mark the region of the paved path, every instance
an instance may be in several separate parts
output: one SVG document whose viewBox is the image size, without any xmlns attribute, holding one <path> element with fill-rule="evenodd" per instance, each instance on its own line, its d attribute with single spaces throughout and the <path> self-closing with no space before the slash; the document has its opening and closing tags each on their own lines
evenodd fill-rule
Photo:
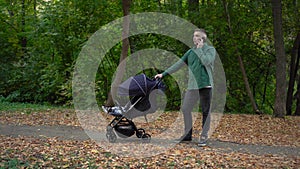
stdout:
<svg viewBox="0 0 300 169">
<path fill-rule="evenodd" d="M 77 140 L 82 141 L 91 139 L 89 137 L 81 127 L 67 126 L 39 126 L 17 125 L 12 125 L 0 124 L 0 135 L 5 135 L 15 137 L 22 136 L 45 137 L 56 137 L 63 140 Z M 224 142 L 216 140 L 210 140 L 208 146 L 214 148 L 219 149 L 225 152 L 237 152 L 254 154 L 259 155 L 273 154 L 280 155 L 291 156 L 295 156 L 300 157 L 300 147 L 275 146 L 260 145 L 246 144 L 241 144 L 229 142 Z M 196 144 L 191 144 L 194 145 Z"/>
</svg>

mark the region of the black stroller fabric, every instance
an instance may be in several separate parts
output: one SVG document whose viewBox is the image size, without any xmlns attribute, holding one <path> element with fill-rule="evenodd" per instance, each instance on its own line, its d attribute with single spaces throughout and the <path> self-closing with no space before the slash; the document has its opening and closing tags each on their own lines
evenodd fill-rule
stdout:
<svg viewBox="0 0 300 169">
<path fill-rule="evenodd" d="M 136 76 L 131 77 L 122 83 L 119 87 L 118 94 L 122 96 L 145 96 L 151 94 L 149 93 L 155 89 L 159 89 L 164 91 L 165 87 L 163 83 L 159 80 L 153 79 L 148 78 L 145 74 L 141 74 Z"/>
<path fill-rule="evenodd" d="M 157 104 L 156 100 L 158 95 L 160 91 L 164 91 L 165 90 L 165 86 L 161 81 L 160 79 L 152 79 L 148 78 L 145 74 L 141 74 L 136 76 L 131 77 L 125 81 L 119 86 L 118 93 L 121 96 L 129 96 L 131 104 L 135 104 L 134 109 L 127 113 L 126 117 L 131 118 L 148 114 L 153 113 L 157 110 Z"/>
</svg>

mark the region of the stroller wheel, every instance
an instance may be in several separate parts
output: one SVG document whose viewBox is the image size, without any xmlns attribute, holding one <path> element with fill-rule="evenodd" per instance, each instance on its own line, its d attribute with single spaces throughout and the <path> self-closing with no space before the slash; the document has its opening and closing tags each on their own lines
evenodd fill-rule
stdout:
<svg viewBox="0 0 300 169">
<path fill-rule="evenodd" d="M 117 137 L 115 133 L 113 132 L 113 128 L 111 126 L 107 126 L 107 131 L 106 136 L 109 142 L 111 143 L 115 143 L 117 139 Z"/>
<path fill-rule="evenodd" d="M 136 135 L 139 139 L 140 138 L 145 134 L 145 130 L 141 128 L 139 128 L 136 133 Z"/>
<path fill-rule="evenodd" d="M 113 133 L 107 133 L 106 136 L 109 142 L 111 143 L 115 143 L 117 139 L 116 135 Z"/>
<path fill-rule="evenodd" d="M 142 140 L 147 143 L 149 143 L 151 139 L 151 135 L 146 133 L 142 135 Z"/>
<path fill-rule="evenodd" d="M 106 129 L 107 133 L 112 132 L 113 132 L 113 127 L 109 125 L 108 125 Z"/>
</svg>

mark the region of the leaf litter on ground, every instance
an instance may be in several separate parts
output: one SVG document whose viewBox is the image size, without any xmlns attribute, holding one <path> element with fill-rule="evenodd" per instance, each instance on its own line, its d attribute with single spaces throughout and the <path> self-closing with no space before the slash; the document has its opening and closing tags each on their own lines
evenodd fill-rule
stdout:
<svg viewBox="0 0 300 169">
<path fill-rule="evenodd" d="M 275 168 L 296 168 L 300 166 L 300 157 L 290 157 L 274 155 L 257 155 L 246 153 L 231 152 L 229 153 L 208 147 L 204 148 L 200 148 L 186 144 L 179 144 L 167 151 L 157 155 L 141 159 L 119 156 L 105 150 L 91 140 L 88 141 L 60 140 L 56 138 L 45 138 L 19 137 L 15 138 L 1 135 L 0 140 L 1 156 L 0 167 L 9 163 L 11 159 L 17 160 L 20 165 L 28 165 L 32 167 L 37 166 L 42 167 L 67 168 L 71 167 L 78 168 L 86 168 L 97 167 L 104 168 L 108 167 L 119 168 Z M 242 144 L 258 144 L 282 146 L 300 147 L 300 117 L 275 118 L 271 116 L 267 115 L 224 114 L 219 123 L 211 138 L 223 141 L 234 142 Z M 0 120 L 2 124 L 29 125 L 45 125 L 54 126 L 58 125 L 77 126 L 81 126 L 74 110 L 48 110 L 41 112 L 33 112 L 29 114 L 20 112 L 1 112 Z M 175 120 L 172 117 L 172 112 L 160 114 L 159 120 L 148 123 L 137 121 L 137 125 L 145 126 L 149 130 L 153 132 L 152 134 L 158 133 Z M 194 131 L 200 131 L 201 116 L 196 121 L 194 127 Z M 106 116 L 108 122 L 112 117 Z M 195 133 L 193 137 L 198 137 Z"/>
</svg>

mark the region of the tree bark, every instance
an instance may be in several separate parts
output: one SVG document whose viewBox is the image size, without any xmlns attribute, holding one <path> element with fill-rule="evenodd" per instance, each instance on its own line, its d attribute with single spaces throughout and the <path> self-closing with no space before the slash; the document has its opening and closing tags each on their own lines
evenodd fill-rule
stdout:
<svg viewBox="0 0 300 169">
<path fill-rule="evenodd" d="M 236 53 L 237 53 L 238 59 L 238 60 L 242 74 L 243 80 L 245 84 L 246 89 L 248 96 L 250 99 L 252 107 L 254 112 L 258 114 L 261 114 L 261 112 L 258 108 L 252 93 L 250 87 L 247 76 L 243 62 L 241 55 L 238 49 L 237 44 L 234 44 Z M 228 2 L 227 4 L 226 0 L 222 0 L 224 8 L 225 13 L 227 18 L 228 27 L 231 35 L 233 38 L 233 31 L 231 25 L 230 15 L 228 9 Z"/>
<path fill-rule="evenodd" d="M 297 57 L 297 50 L 299 50 L 300 44 L 300 32 L 298 32 L 298 34 L 294 42 L 293 47 L 291 53 L 290 71 L 289 76 L 289 82 L 288 87 L 287 98 L 286 107 L 287 115 L 292 115 L 292 114 L 293 96 L 295 83 L 296 79 L 296 77 L 299 65 L 299 54 Z"/>
<path fill-rule="evenodd" d="M 277 117 L 283 117 L 286 113 L 286 105 L 285 107 L 286 101 L 286 81 L 287 83 L 286 76 L 286 58 L 284 48 L 283 34 L 282 27 L 282 7 L 281 0 L 271 0 L 273 17 L 274 37 L 275 48 L 276 62 L 276 93 L 274 107 L 274 116 Z"/>
<path fill-rule="evenodd" d="M 300 114 L 300 75 L 298 79 L 297 91 L 295 95 L 296 101 L 297 99 L 296 106 L 295 115 L 299 116 Z M 298 53 L 300 53 L 299 51 Z"/>
<path fill-rule="evenodd" d="M 295 114 L 296 116 L 300 116 L 300 98 L 299 93 L 300 95 L 300 77 L 299 75 L 298 84 L 296 95 L 297 101 Z M 300 58 L 300 43 L 299 43 L 297 51 L 298 59 Z"/>
<path fill-rule="evenodd" d="M 22 10 L 21 15 L 22 13 L 21 23 L 22 27 L 21 28 L 21 32 L 24 33 L 25 31 L 26 22 L 25 19 L 26 15 L 26 11 L 25 0 L 22 0 Z M 27 39 L 25 35 L 22 35 L 21 40 L 22 57 L 24 58 L 27 52 Z"/>
<path fill-rule="evenodd" d="M 117 72 L 116 71 L 116 76 L 111 88 L 111 90 L 108 95 L 108 98 L 105 105 L 108 106 L 113 106 L 114 104 L 113 96 L 116 96 L 117 89 L 122 80 L 123 74 L 125 70 L 126 65 L 125 62 L 121 62 L 127 57 L 130 44 L 129 46 L 129 37 L 128 39 L 129 34 L 130 18 L 129 20 L 130 6 L 130 0 L 122 0 L 122 4 L 123 14 L 124 15 L 123 20 L 122 40 L 122 49 L 120 58 L 119 63 L 119 68 Z"/>
</svg>

